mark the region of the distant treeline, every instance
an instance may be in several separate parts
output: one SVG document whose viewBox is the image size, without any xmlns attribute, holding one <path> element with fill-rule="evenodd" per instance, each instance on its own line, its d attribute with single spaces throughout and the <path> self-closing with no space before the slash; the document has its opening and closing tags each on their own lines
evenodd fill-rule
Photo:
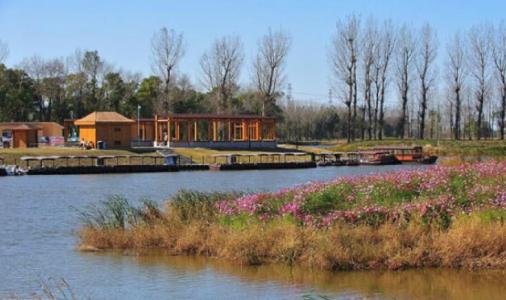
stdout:
<svg viewBox="0 0 506 300">
<path fill-rule="evenodd" d="M 240 72 L 245 68 L 243 45 L 239 36 L 225 36 L 216 40 L 201 57 L 199 83 L 193 82 L 177 67 L 187 48 L 183 34 L 162 27 L 152 36 L 150 54 L 154 74 L 146 77 L 116 68 L 108 63 L 94 50 L 77 50 L 66 58 L 44 58 L 35 56 L 23 59 L 17 66 L 9 67 L 3 64 L 9 53 L 8 46 L 0 41 L 0 121 L 24 121 L 29 120 L 62 122 L 65 118 L 78 118 L 97 110 L 113 110 L 135 119 L 139 109 L 141 117 L 150 117 L 154 114 L 181 113 L 234 113 L 273 116 L 279 120 L 278 135 L 283 140 L 346 139 L 381 139 L 386 136 L 405 138 L 467 138 L 504 137 L 506 110 L 506 25 L 479 25 L 451 37 L 444 51 L 439 51 L 438 33 L 428 24 L 416 29 L 406 25 L 397 26 L 390 21 L 378 21 L 371 17 L 364 19 L 353 15 L 338 21 L 327 56 L 331 75 L 330 104 L 305 103 L 292 98 L 286 87 L 286 58 L 293 41 L 287 32 L 270 30 L 259 39 L 257 53 L 250 63 L 250 82 L 244 86 L 239 85 Z"/>
</svg>

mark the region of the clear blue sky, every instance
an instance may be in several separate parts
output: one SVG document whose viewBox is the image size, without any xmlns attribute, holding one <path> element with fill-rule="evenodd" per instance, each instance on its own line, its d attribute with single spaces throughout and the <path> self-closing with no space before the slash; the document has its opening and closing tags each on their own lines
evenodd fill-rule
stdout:
<svg viewBox="0 0 506 300">
<path fill-rule="evenodd" d="M 47 58 L 68 56 L 77 48 L 98 50 L 103 58 L 118 67 L 147 75 L 151 73 L 150 60 L 150 40 L 154 31 L 163 26 L 184 32 L 188 49 L 179 69 L 197 82 L 199 74 L 198 60 L 214 39 L 223 35 L 235 34 L 240 35 L 244 44 L 246 58 L 243 70 L 242 83 L 248 83 L 251 64 L 258 40 L 269 28 L 282 28 L 290 33 L 293 41 L 287 67 L 288 82 L 293 86 L 294 97 L 326 101 L 329 84 L 329 70 L 327 62 L 327 50 L 337 20 L 353 13 L 366 17 L 371 15 L 379 19 L 391 18 L 396 24 L 405 23 L 417 26 L 428 21 L 438 30 L 441 56 L 447 37 L 456 30 L 464 30 L 475 24 L 483 22 L 498 22 L 506 16 L 506 1 L 497 0 L 493 1 L 434 0 L 348 1 L 299 0 L 287 1 L 266 0 L 250 1 L 225 0 L 219 1 L 169 0 L 122 1 L 70 0 L 50 1 L 0 0 L 0 40 L 9 43 L 10 54 L 7 64 L 13 67 L 24 58 L 36 54 Z"/>
</svg>

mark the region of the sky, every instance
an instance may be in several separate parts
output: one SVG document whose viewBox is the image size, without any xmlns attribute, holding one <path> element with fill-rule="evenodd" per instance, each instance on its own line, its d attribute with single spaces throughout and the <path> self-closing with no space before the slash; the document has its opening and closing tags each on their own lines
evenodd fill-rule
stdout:
<svg viewBox="0 0 506 300">
<path fill-rule="evenodd" d="M 162 27 L 171 28 L 184 33 L 186 52 L 179 66 L 179 72 L 185 73 L 198 85 L 200 76 L 199 59 L 216 38 L 227 35 L 240 35 L 244 46 L 245 58 L 240 82 L 244 85 L 251 83 L 251 63 L 257 49 L 259 39 L 270 29 L 282 29 L 290 34 L 292 43 L 286 66 L 286 82 L 291 84 L 293 98 L 310 101 L 327 102 L 331 76 L 328 61 L 328 55 L 331 38 L 337 21 L 355 13 L 365 18 L 372 16 L 379 20 L 390 19 L 396 24 L 407 24 L 418 27 L 428 22 L 437 30 L 440 46 L 439 57 L 444 56 L 444 45 L 453 32 L 466 30 L 473 25 L 486 22 L 499 23 L 506 15 L 506 0 L 483 0 L 479 1 L 455 0 L 385 0 L 381 1 L 351 0 L 291 0 L 222 0 L 210 1 L 182 0 L 107 1 L 87 0 L 50 0 L 0 0 L 0 39 L 9 46 L 10 54 L 6 62 L 7 66 L 16 66 L 24 58 L 36 55 L 46 58 L 67 57 L 77 48 L 85 50 L 98 50 L 101 57 L 118 68 L 141 73 L 145 76 L 152 74 L 150 47 L 150 41 L 154 33 Z"/>
</svg>

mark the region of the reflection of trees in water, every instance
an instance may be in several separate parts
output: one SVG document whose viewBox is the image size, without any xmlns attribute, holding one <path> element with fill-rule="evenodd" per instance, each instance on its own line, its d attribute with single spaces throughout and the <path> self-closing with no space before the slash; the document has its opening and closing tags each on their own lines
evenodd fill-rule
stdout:
<svg viewBox="0 0 506 300">
<path fill-rule="evenodd" d="M 506 292 L 506 271 L 496 270 L 469 271 L 463 270 L 432 269 L 397 271 L 330 272 L 300 267 L 291 267 L 284 265 L 271 264 L 259 266 L 243 266 L 226 260 L 201 257 L 141 255 L 136 257 L 138 263 L 145 266 L 164 265 L 181 272 L 200 272 L 210 268 L 216 273 L 226 276 L 232 276 L 246 283 L 278 283 L 315 288 L 317 293 L 328 295 L 356 293 L 365 296 L 384 297 L 400 299 L 502 299 Z"/>
</svg>

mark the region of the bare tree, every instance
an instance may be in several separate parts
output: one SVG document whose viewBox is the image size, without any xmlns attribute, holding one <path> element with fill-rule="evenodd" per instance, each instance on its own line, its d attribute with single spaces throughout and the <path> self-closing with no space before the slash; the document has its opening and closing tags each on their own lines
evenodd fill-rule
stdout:
<svg viewBox="0 0 506 300">
<path fill-rule="evenodd" d="M 384 118 L 384 110 L 385 94 L 389 78 L 389 69 L 391 58 L 395 48 L 396 38 L 395 31 L 391 21 L 386 21 L 383 26 L 379 35 L 379 41 L 375 53 L 374 65 L 375 73 L 374 78 L 375 92 L 374 129 L 374 133 L 380 140 L 383 138 Z"/>
<path fill-rule="evenodd" d="M 170 99 L 170 95 L 169 91 L 172 80 L 174 70 L 181 58 L 185 52 L 183 33 L 178 33 L 172 29 L 168 30 L 166 27 L 162 27 L 159 31 L 154 34 L 151 41 L 151 45 L 153 69 L 160 75 L 164 83 L 164 98 L 163 109 L 167 112 L 173 109 Z"/>
<path fill-rule="evenodd" d="M 38 56 L 32 56 L 32 57 L 24 59 L 21 63 L 20 67 L 34 80 L 37 93 L 36 94 L 36 99 L 39 115 L 39 120 L 50 121 L 52 117 L 53 104 L 56 102 L 59 103 L 63 100 L 64 94 L 65 72 L 65 67 L 62 59 L 52 59 L 46 60 Z"/>
<path fill-rule="evenodd" d="M 356 84 L 357 86 L 356 76 L 358 49 L 358 34 L 360 21 L 355 16 L 351 16 L 344 22 L 338 22 L 336 28 L 336 33 L 332 41 L 332 47 L 329 54 L 332 65 L 332 72 L 337 82 L 338 87 L 344 84 L 347 88 L 347 95 L 344 102 L 347 108 L 347 136 L 348 142 L 354 139 L 354 129 L 351 124 L 355 124 L 356 112 Z M 352 112 L 352 103 L 353 105 L 353 115 Z"/>
<path fill-rule="evenodd" d="M 500 111 L 499 116 L 500 138 L 503 141 L 505 137 L 506 97 L 506 25 L 503 21 L 499 26 L 494 32 L 494 36 L 492 44 L 492 55 L 493 61 L 495 68 L 495 73 L 500 86 L 499 88 L 500 98 Z"/>
<path fill-rule="evenodd" d="M 8 45 L 0 40 L 0 64 L 4 63 L 7 58 L 9 54 L 9 50 Z"/>
<path fill-rule="evenodd" d="M 377 42 L 377 38 L 378 34 L 377 25 L 373 19 L 369 19 L 366 25 L 366 31 L 363 40 L 363 52 L 362 56 L 363 60 L 364 84 L 364 99 L 365 105 L 363 113 L 363 127 L 367 122 L 367 127 L 368 139 L 371 140 L 373 136 L 372 130 L 373 117 L 372 92 L 373 74 L 374 61 L 376 57 L 375 53 L 378 47 Z M 365 120 L 365 114 L 367 111 L 367 120 Z"/>
<path fill-rule="evenodd" d="M 255 82 L 258 90 L 262 96 L 262 116 L 266 116 L 267 107 L 275 105 L 276 99 L 280 93 L 280 89 L 283 83 L 284 78 L 283 69 L 290 46 L 290 37 L 284 31 L 272 32 L 270 28 L 268 32 L 260 41 L 257 56 L 253 66 L 255 74 Z"/>
<path fill-rule="evenodd" d="M 454 98 L 452 102 L 452 108 L 455 107 L 455 118 L 453 122 L 452 120 L 454 138 L 458 141 L 461 137 L 461 122 L 462 100 L 461 94 L 467 73 L 465 66 L 466 53 L 464 43 L 457 32 L 447 47 L 448 58 L 447 69 L 449 82 L 449 86 Z M 450 117 L 453 120 L 453 116 Z"/>
<path fill-rule="evenodd" d="M 421 28 L 421 38 L 419 41 L 416 67 L 419 79 L 420 79 L 420 108 L 419 115 L 420 119 L 419 128 L 419 138 L 424 140 L 426 114 L 429 100 L 429 92 L 434 88 L 436 77 L 434 62 L 437 55 L 437 39 L 436 34 L 430 25 L 426 24 Z"/>
<path fill-rule="evenodd" d="M 82 57 L 81 65 L 83 73 L 85 74 L 89 83 L 90 89 L 88 92 L 88 96 L 89 98 L 87 102 L 88 110 L 100 110 L 102 105 L 101 101 L 101 97 L 98 96 L 99 76 L 103 74 L 104 68 L 104 63 L 99 54 L 97 50 L 92 51 L 85 51 Z"/>
<path fill-rule="evenodd" d="M 477 117 L 476 132 L 477 139 L 481 139 L 483 132 L 483 118 L 484 106 L 489 90 L 489 86 L 488 82 L 489 78 L 490 48 L 490 32 L 488 27 L 484 26 L 475 26 L 469 31 L 470 51 L 469 60 L 470 70 L 475 82 L 474 93 L 476 100 Z"/>
<path fill-rule="evenodd" d="M 407 120 L 408 106 L 410 82 L 411 83 L 412 66 L 414 59 L 416 47 L 413 38 L 412 30 L 405 25 L 400 29 L 398 42 L 397 65 L 397 83 L 401 98 L 401 117 L 399 123 L 399 135 L 401 139 L 405 139 L 405 129 Z"/>
<path fill-rule="evenodd" d="M 243 61 L 243 48 L 239 36 L 229 36 L 227 37 L 223 37 L 215 41 L 209 52 L 207 52 L 201 57 L 200 64 L 203 75 L 203 83 L 207 86 L 210 91 L 217 89 L 220 101 L 219 110 L 224 111 L 230 111 L 230 98 L 232 94 L 237 87 L 237 83 L 240 73 L 241 66 Z"/>
</svg>

